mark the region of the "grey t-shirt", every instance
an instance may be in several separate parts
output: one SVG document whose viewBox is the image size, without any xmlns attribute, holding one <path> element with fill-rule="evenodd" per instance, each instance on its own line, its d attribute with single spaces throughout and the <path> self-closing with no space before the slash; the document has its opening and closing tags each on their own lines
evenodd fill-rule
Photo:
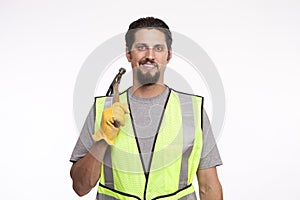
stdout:
<svg viewBox="0 0 300 200">
<path fill-rule="evenodd" d="M 129 102 L 134 124 L 139 143 L 143 161 L 145 164 L 145 166 L 149 166 L 151 152 L 156 132 L 159 125 L 165 102 L 166 102 L 170 89 L 168 87 L 163 93 L 155 97 L 151 98 L 140 98 L 132 94 L 130 90 L 128 90 Z M 199 169 L 204 169 L 220 165 L 222 165 L 222 162 L 219 153 L 212 131 L 208 117 L 204 109 L 203 110 L 203 136 L 203 147 L 201 156 L 200 160 Z M 75 162 L 86 155 L 89 149 L 93 146 L 94 142 L 91 136 L 94 132 L 95 112 L 94 105 L 93 105 L 84 124 L 79 138 L 74 149 L 70 161 Z"/>
</svg>

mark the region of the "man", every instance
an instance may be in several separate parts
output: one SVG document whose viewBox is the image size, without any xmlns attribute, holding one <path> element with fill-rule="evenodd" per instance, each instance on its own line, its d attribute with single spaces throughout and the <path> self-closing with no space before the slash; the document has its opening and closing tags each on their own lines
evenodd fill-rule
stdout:
<svg viewBox="0 0 300 200">
<path fill-rule="evenodd" d="M 222 200 L 222 188 L 217 175 L 216 166 L 222 164 L 211 130 L 208 118 L 203 108 L 203 98 L 178 92 L 164 85 L 164 73 L 167 65 L 172 57 L 172 39 L 170 29 L 162 20 L 151 17 L 139 19 L 131 24 L 126 35 L 126 59 L 131 63 L 133 72 L 133 86 L 120 95 L 120 102 L 113 102 L 113 97 L 96 97 L 95 102 L 88 116 L 72 155 L 71 160 L 73 164 L 70 172 L 73 182 L 73 189 L 80 196 L 87 194 L 97 183 L 100 179 L 97 196 L 98 199 L 196 199 L 192 181 L 196 174 L 198 179 L 200 196 L 201 200 Z M 122 126 L 116 126 L 116 121 Z"/>
</svg>

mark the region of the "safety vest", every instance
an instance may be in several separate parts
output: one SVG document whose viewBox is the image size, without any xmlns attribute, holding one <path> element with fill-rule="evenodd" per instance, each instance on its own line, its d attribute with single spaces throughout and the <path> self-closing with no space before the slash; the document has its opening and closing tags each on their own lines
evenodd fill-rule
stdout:
<svg viewBox="0 0 300 200">
<path fill-rule="evenodd" d="M 140 145 L 135 132 L 135 127 L 131 113 L 126 115 L 125 126 L 121 126 L 117 137 L 115 138 L 114 145 L 108 147 L 101 168 L 101 175 L 97 195 L 97 199 L 120 199 L 124 200 L 135 199 L 145 200 L 156 199 L 166 199 L 170 200 L 185 199 L 191 200 L 196 198 L 195 192 L 192 183 L 199 165 L 202 148 L 202 121 L 203 97 L 180 93 L 170 89 L 167 100 L 165 104 L 150 156 L 150 166 L 145 166 L 141 156 Z M 112 97 L 95 97 L 95 132 L 99 129 L 103 110 L 112 104 Z M 120 95 L 120 102 L 128 105 L 128 92 L 125 92 Z"/>
</svg>

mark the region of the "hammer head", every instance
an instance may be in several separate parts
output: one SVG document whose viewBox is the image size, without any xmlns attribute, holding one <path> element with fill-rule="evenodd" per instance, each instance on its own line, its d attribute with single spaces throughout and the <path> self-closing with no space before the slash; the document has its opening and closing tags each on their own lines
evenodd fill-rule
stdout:
<svg viewBox="0 0 300 200">
<path fill-rule="evenodd" d="M 119 74 L 122 75 L 127 71 L 123 68 L 120 68 L 119 70 Z"/>
</svg>

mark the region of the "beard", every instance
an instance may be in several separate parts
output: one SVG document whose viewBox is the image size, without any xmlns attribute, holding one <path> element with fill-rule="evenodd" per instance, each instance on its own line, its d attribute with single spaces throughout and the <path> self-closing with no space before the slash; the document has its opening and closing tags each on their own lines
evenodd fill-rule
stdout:
<svg viewBox="0 0 300 200">
<path fill-rule="evenodd" d="M 139 68 L 137 68 L 137 79 L 140 84 L 144 86 L 145 85 L 152 85 L 158 82 L 158 81 L 160 77 L 160 70 L 158 70 L 158 64 L 152 59 L 147 58 L 143 60 L 142 59 L 139 63 L 139 66 L 142 65 L 146 64 L 150 64 L 154 65 L 157 69 L 157 71 L 153 75 L 149 72 L 144 72 Z"/>
<path fill-rule="evenodd" d="M 158 71 L 153 75 L 152 76 L 150 72 L 144 73 L 143 73 L 141 69 L 137 69 L 137 78 L 140 84 L 143 85 L 152 85 L 156 83 L 159 79 L 160 75 L 160 71 Z"/>
</svg>

